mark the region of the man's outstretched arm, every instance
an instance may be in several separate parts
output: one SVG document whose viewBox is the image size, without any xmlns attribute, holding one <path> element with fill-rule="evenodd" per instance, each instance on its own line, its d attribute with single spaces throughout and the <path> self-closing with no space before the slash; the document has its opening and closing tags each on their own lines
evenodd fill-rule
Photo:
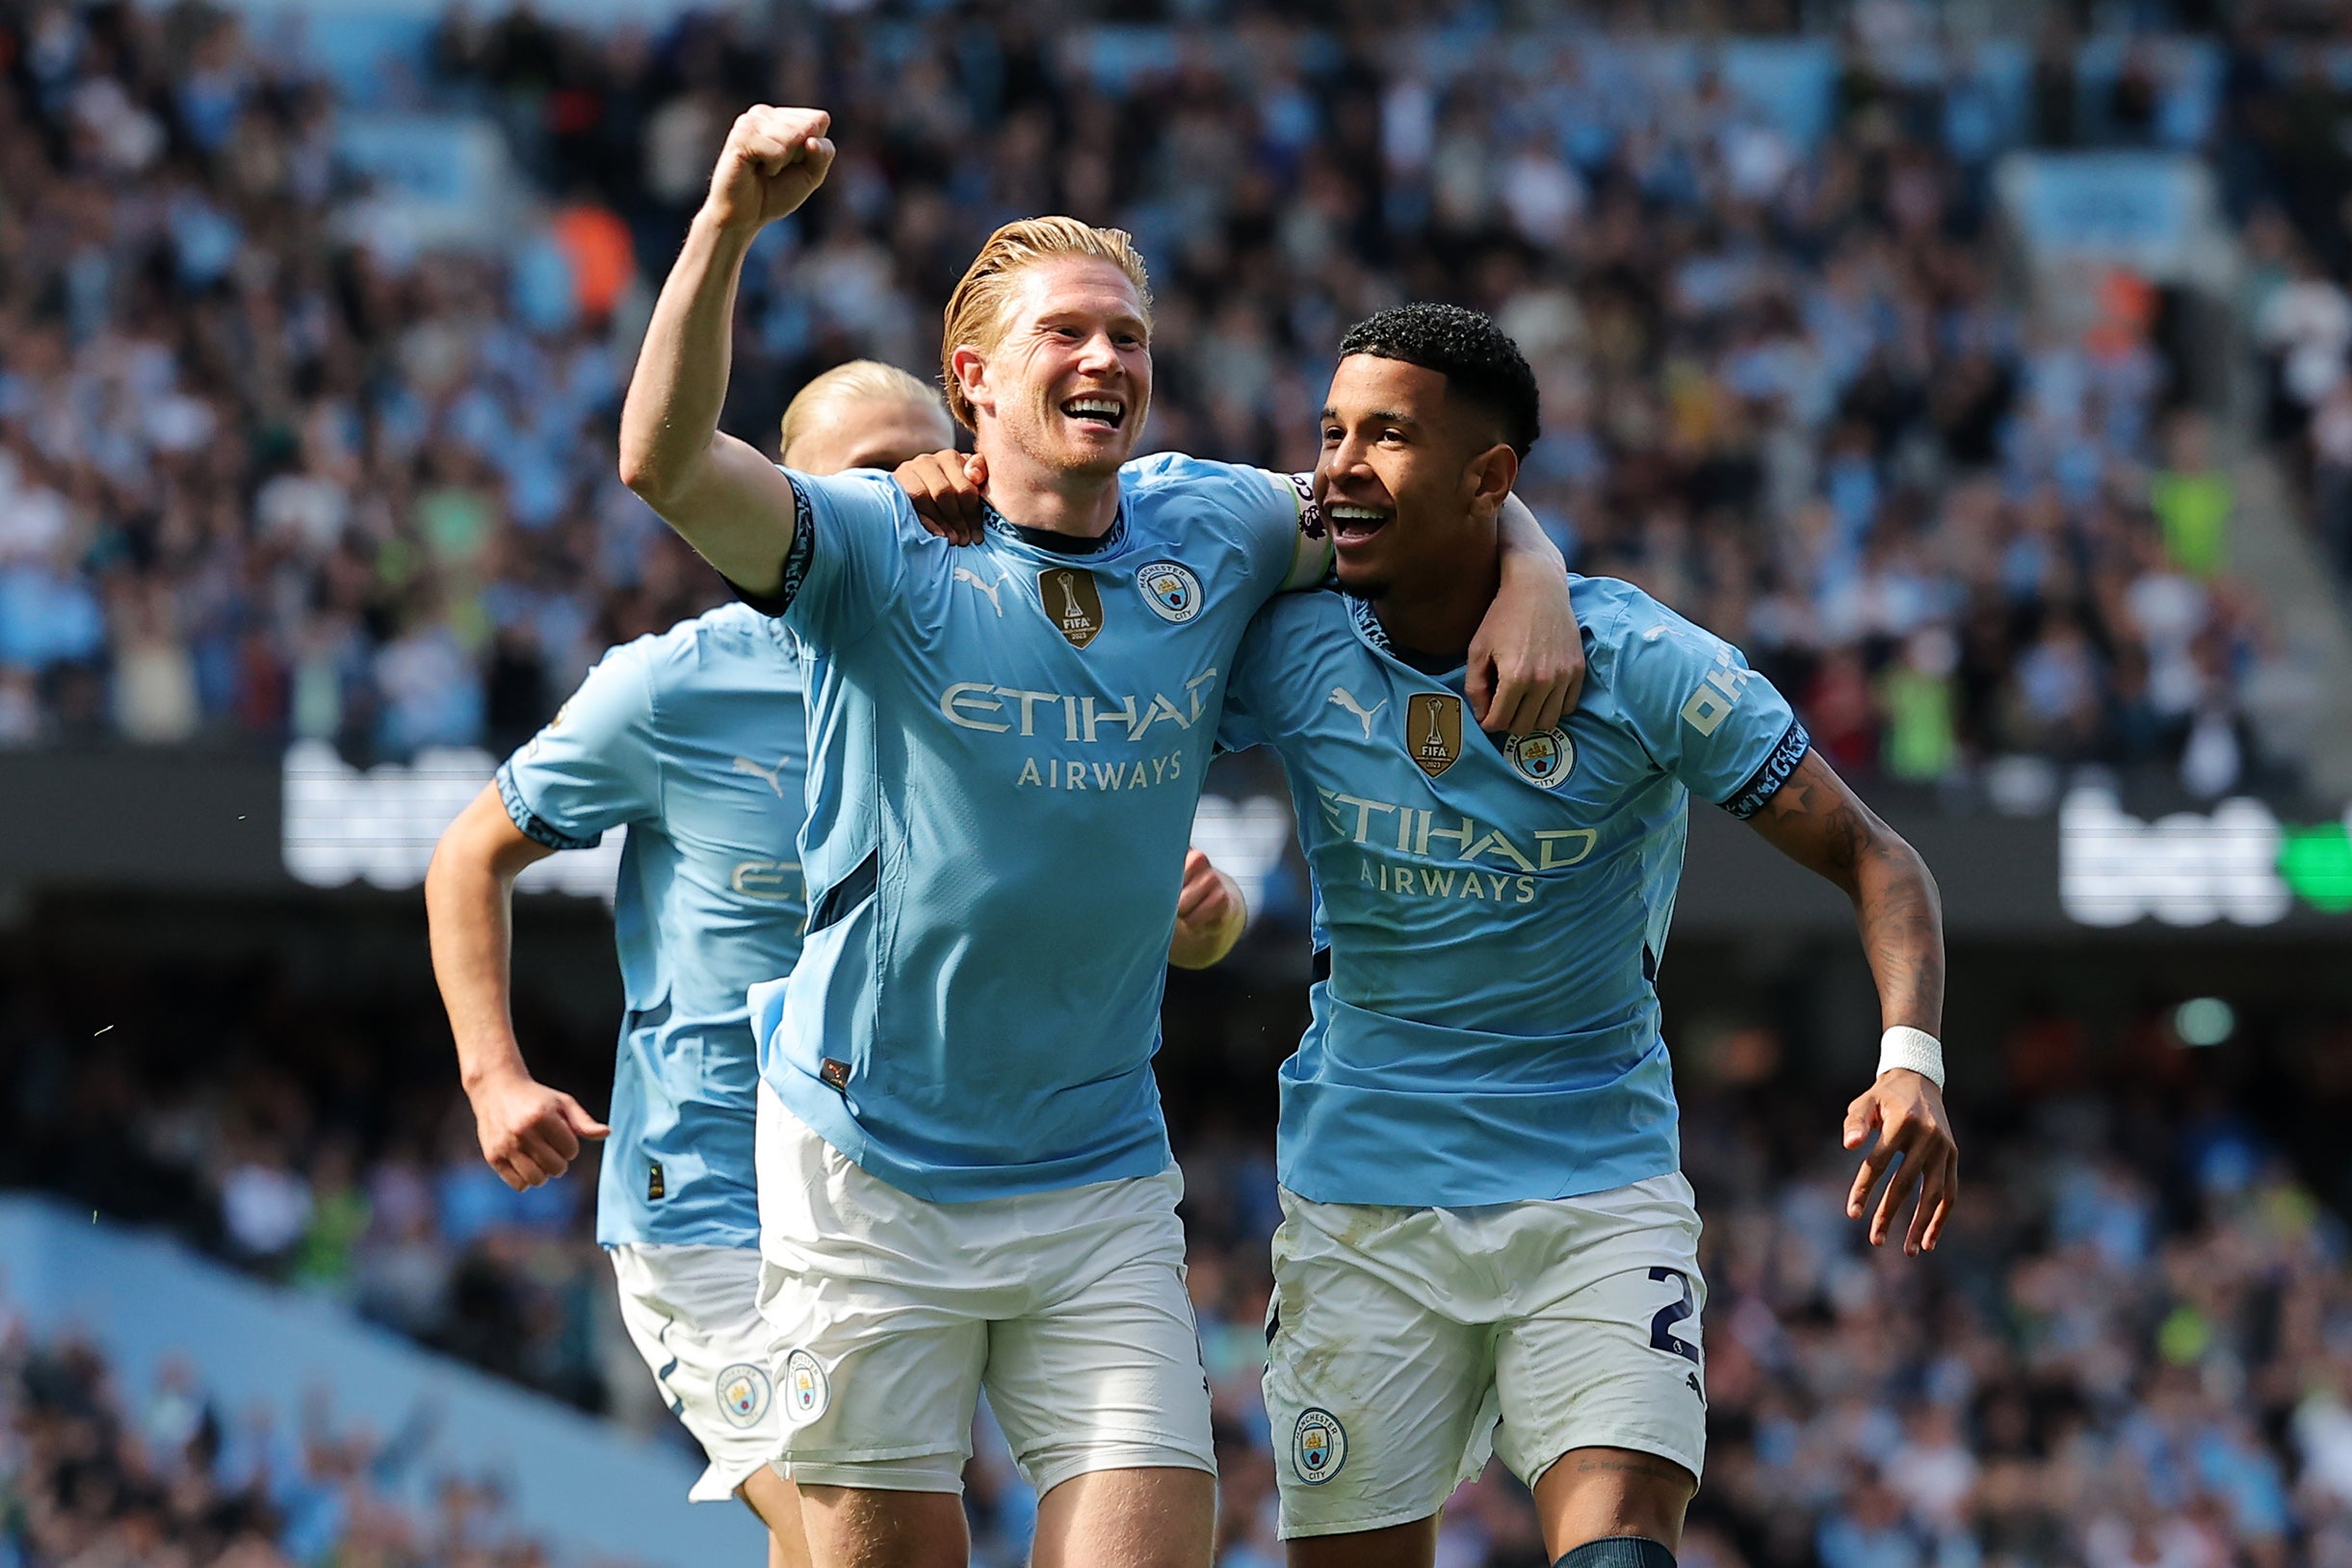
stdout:
<svg viewBox="0 0 2352 1568">
<path fill-rule="evenodd" d="M 570 1095 L 538 1083 L 531 1076 L 514 1034 L 510 1010 L 511 888 L 516 875 L 553 850 L 521 833 L 510 816 L 496 785 L 486 786 L 446 830 L 435 850 L 425 883 L 431 958 L 458 1054 L 462 1084 L 476 1115 L 479 1140 L 485 1160 L 511 1188 L 522 1190 L 562 1174 L 579 1155 L 581 1138 L 602 1138 L 609 1132 Z"/>
<path fill-rule="evenodd" d="M 717 429 L 730 375 L 732 323 L 741 264 L 759 229 L 797 208 L 822 182 L 833 157 L 828 116 L 820 111 L 760 107 L 740 116 L 720 155 L 705 203 L 697 213 L 654 309 L 623 406 L 619 435 L 619 476 L 726 578 L 755 594 L 780 588 L 783 563 L 793 536 L 795 507 L 790 483 L 757 450 Z"/>
<path fill-rule="evenodd" d="M 1882 1006 L 1882 1027 L 1938 1035 L 1946 968 L 1940 899 L 1933 877 L 1920 855 L 1862 802 L 1816 751 L 1811 751 L 1749 822 L 1778 849 L 1841 888 L 1851 900 Z M 1848 1109 L 1842 1136 L 1846 1148 L 1858 1148 L 1876 1132 L 1878 1141 L 1863 1162 L 1848 1198 L 1849 1217 L 1862 1217 L 1872 1189 L 1899 1154 L 1902 1160 L 1869 1220 L 1872 1245 L 1885 1241 L 1905 1196 L 1916 1189 L 1919 1198 L 1905 1239 L 1905 1251 L 1916 1254 L 1938 1243 L 1956 1190 L 1957 1153 L 1939 1081 L 1910 1067 L 1889 1066 Z"/>
</svg>

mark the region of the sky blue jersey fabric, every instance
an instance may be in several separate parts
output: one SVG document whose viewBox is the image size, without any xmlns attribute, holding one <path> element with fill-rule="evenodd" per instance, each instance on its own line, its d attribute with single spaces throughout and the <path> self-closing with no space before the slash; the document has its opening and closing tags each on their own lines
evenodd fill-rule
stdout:
<svg viewBox="0 0 2352 1568">
<path fill-rule="evenodd" d="M 609 651 L 550 724 L 499 768 L 496 783 L 516 826 L 556 849 L 587 847 L 611 827 L 628 827 L 614 903 L 615 936 L 626 1000 L 598 1197 L 598 1241 L 757 1246 L 758 1219 L 753 1157 L 758 1065 L 745 997 L 749 987 L 794 967 L 806 913 L 797 839 L 805 810 L 806 741 L 803 665 L 789 632 L 745 605 L 731 605 Z"/>
<path fill-rule="evenodd" d="M 1163 455 L 1123 468 L 1119 519 L 1100 542 L 1041 534 L 993 519 L 981 544 L 956 549 L 924 533 L 899 487 L 883 476 L 791 474 L 798 517 L 775 607 L 810 652 L 811 809 L 803 840 L 813 913 L 798 967 L 753 997 L 763 1076 L 790 1110 L 866 1171 L 930 1202 L 965 1201 L 1152 1174 L 1171 1159 L 1150 1063 L 1186 848 L 1235 652 L 1252 614 L 1294 578 L 1320 576 L 1320 547 L 1302 548 L 1303 497 L 1292 478 Z"/>
<path fill-rule="evenodd" d="M 1308 1032 L 1282 1070 L 1278 1164 L 1283 1184 L 1313 1201 L 1450 1207 L 1577 1196 L 1677 1169 L 1677 1113 L 1655 988 L 1682 866 L 1689 793 L 1748 817 L 1783 784 L 1811 744 L 1788 703 L 1734 648 L 1623 581 L 1581 577 L 1571 582 L 1589 668 L 1580 706 L 1557 729 L 1499 744 L 1479 731 L 1464 707 L 1462 670 L 1433 677 L 1398 659 L 1368 605 L 1333 591 L 1284 596 L 1260 613 L 1244 640 L 1220 739 L 1229 748 L 1270 743 L 1285 765 L 1317 890 L 1318 969 Z"/>
</svg>

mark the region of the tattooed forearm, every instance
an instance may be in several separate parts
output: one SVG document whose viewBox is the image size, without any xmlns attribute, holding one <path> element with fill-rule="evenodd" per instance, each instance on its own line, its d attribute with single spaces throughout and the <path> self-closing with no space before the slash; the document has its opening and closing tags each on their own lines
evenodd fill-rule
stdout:
<svg viewBox="0 0 2352 1568">
<path fill-rule="evenodd" d="M 1854 903 L 1865 950 L 1880 994 L 1884 1023 L 1940 1032 L 1945 962 L 1940 899 L 1932 875 L 1915 849 L 1870 812 L 1816 753 L 1810 753 L 1750 823 L 1783 852 L 1841 888 Z"/>
<path fill-rule="evenodd" d="M 1879 834 L 1863 858 L 1856 910 L 1866 953 L 1879 989 L 1884 1026 L 1907 1025 L 1940 1035 L 1945 959 L 1939 893 L 1930 872 L 1914 849 L 1881 823 Z"/>
</svg>

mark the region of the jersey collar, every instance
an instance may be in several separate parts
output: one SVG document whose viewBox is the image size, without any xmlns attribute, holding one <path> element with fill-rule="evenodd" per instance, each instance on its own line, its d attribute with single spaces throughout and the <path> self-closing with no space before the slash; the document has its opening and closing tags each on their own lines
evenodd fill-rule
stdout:
<svg viewBox="0 0 2352 1568">
<path fill-rule="evenodd" d="M 1400 656 L 1368 599 L 1341 592 L 1352 623 L 1359 637 L 1373 649 L 1406 667 L 1423 679 L 1445 686 L 1450 675 L 1464 669 L 1465 666 L 1457 663 L 1445 671 L 1429 671 Z"/>
<path fill-rule="evenodd" d="M 1107 555 L 1125 542 L 1128 527 L 1128 505 L 1122 486 L 1119 507 L 1111 529 L 1094 541 L 1078 540 L 1073 536 L 1027 527 L 1010 522 L 990 503 L 983 500 L 985 525 L 1001 537 L 1010 539 L 1054 556 L 1072 558 Z"/>
</svg>

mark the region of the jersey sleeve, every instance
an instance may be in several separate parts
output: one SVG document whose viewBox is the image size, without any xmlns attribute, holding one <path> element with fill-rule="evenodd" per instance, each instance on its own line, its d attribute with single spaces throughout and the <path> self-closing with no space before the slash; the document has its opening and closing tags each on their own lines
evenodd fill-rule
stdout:
<svg viewBox="0 0 2352 1568">
<path fill-rule="evenodd" d="M 902 492 L 886 477 L 868 473 L 818 476 L 783 469 L 795 494 L 795 536 L 786 556 L 780 588 L 773 595 L 745 596 L 755 608 L 781 617 L 798 640 L 815 651 L 855 640 L 874 625 L 901 593 L 904 573 L 902 530 Z"/>
<path fill-rule="evenodd" d="M 494 780 L 512 822 L 528 838 L 558 850 L 591 847 L 612 827 L 660 817 L 661 778 L 652 683 L 641 644 L 614 648 L 595 666 L 552 721 L 501 766 Z"/>
<path fill-rule="evenodd" d="M 1289 560 L 1282 585 L 1286 590 L 1312 588 L 1321 584 L 1333 568 L 1334 556 L 1329 534 L 1314 492 L 1313 473 L 1303 472 L 1281 475 L 1266 473 L 1289 506 L 1289 514 L 1284 520 L 1289 530 Z M 1279 508 L 1275 516 L 1283 517 Z"/>
<path fill-rule="evenodd" d="M 1329 537 L 1315 497 L 1312 473 L 1281 474 L 1250 466 L 1198 458 L 1177 453 L 1159 453 L 1138 460 L 1134 469 L 1144 488 L 1182 487 L 1190 499 L 1207 502 L 1231 529 L 1247 562 L 1252 584 L 1267 593 L 1318 586 L 1328 576 L 1332 559 Z"/>
<path fill-rule="evenodd" d="M 1782 693 L 1751 668 L 1738 648 L 1642 594 L 1623 608 L 1611 635 L 1619 700 L 1654 760 L 1691 791 L 1743 820 L 1752 816 L 1779 790 L 1810 748 L 1810 736 Z"/>
</svg>

